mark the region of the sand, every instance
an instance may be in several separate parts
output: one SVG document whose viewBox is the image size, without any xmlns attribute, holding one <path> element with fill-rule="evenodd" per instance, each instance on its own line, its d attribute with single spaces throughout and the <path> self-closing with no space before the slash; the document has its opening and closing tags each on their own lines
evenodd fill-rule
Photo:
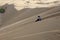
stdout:
<svg viewBox="0 0 60 40">
<path fill-rule="evenodd" d="M 38 5 L 38 7 L 34 6 L 29 7 L 31 6 L 27 6 L 27 4 L 22 5 L 24 4 L 22 2 L 26 3 L 24 2 L 29 0 L 21 1 L 19 2 L 21 3 L 17 2 L 20 0 L 15 0 L 16 1 L 12 0 L 4 0 L 6 1 L 2 0 L 2 1 L 0 0 L 2 2 L 0 3 L 5 2 L 2 4 L 0 5 L 4 5 L 1 7 L 5 8 L 6 12 L 4 14 L 0 15 L 1 16 L 0 19 L 1 17 L 0 24 L 1 22 L 0 31 L 0 40 L 60 40 L 60 6 L 59 5 L 57 6 L 51 6 L 51 5 L 47 7 L 48 6 L 43 7 L 39 7 Z M 37 19 L 37 16 L 41 16 L 42 20 L 37 22 L 34 21 Z M 30 2 L 34 2 L 32 1 L 30 0 Z M 9 4 L 6 4 L 7 3 Z"/>
</svg>

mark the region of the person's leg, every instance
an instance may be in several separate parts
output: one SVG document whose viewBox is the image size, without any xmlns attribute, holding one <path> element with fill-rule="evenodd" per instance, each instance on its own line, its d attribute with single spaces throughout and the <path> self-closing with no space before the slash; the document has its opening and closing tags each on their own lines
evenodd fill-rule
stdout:
<svg viewBox="0 0 60 40">
<path fill-rule="evenodd" d="M 39 21 L 39 20 L 38 18 L 35 22 Z"/>
</svg>

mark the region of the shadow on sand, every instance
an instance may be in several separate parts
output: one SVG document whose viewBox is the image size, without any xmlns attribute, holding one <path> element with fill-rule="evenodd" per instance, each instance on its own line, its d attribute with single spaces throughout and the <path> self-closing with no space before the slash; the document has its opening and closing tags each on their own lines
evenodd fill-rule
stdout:
<svg viewBox="0 0 60 40">
<path fill-rule="evenodd" d="M 38 14 L 42 13 L 43 12 L 51 9 L 55 7 L 53 7 L 49 8 L 51 7 L 47 7 L 35 8 L 24 8 L 20 10 L 18 10 L 16 9 L 14 4 L 6 4 L 2 6 L 0 6 L 1 7 L 5 9 L 5 13 L 2 14 L 2 24 L 8 24 L 6 25 L 11 24 L 11 23 L 6 23 L 11 21 L 9 20 L 13 21 L 11 22 L 13 23 L 21 20 L 32 16 Z M 45 18 L 43 18 L 43 20 L 49 18 L 56 16 L 57 15 L 53 15 Z M 16 17 L 17 17 L 17 18 L 16 19 Z"/>
</svg>

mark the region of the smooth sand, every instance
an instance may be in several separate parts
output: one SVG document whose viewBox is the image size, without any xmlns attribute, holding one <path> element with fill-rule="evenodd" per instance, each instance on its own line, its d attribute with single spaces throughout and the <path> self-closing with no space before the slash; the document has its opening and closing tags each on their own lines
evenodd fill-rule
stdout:
<svg viewBox="0 0 60 40">
<path fill-rule="evenodd" d="M 3 14 L 3 16 L 2 16 L 2 25 L 0 29 L 0 40 L 60 40 L 60 12 L 59 11 L 60 11 L 60 6 L 57 6 L 57 7 L 51 7 L 51 8 L 50 7 L 40 7 L 40 8 L 25 8 L 21 10 L 17 10 L 14 5 L 12 4 L 13 2 L 11 2 L 11 4 L 6 4 L 7 1 L 9 0 L 7 0 L 5 1 L 5 5 L 2 7 L 5 8 L 7 6 L 6 12 Z M 42 21 L 39 21 L 39 22 L 35 22 L 36 19 L 36 20 L 38 15 L 40 15 L 42 19 Z M 18 2 L 18 0 L 15 1 L 13 0 L 13 1 L 17 3 Z M 21 8 L 20 6 L 19 8 Z M 2 3 L 3 1 L 1 2 Z M 1 1 L 1 0 L 0 0 Z M 9 1 L 10 2 L 10 1 Z M 19 3 L 18 3 L 19 4 Z M 19 5 L 18 5 L 19 6 Z M 22 7 L 23 8 L 23 7 Z"/>
</svg>

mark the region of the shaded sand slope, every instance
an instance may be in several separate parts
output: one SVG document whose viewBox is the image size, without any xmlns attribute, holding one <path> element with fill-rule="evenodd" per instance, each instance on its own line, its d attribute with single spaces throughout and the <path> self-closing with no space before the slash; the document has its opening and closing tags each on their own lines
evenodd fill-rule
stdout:
<svg viewBox="0 0 60 40">
<path fill-rule="evenodd" d="M 59 20 L 60 21 L 59 17 L 60 19 L 60 16 L 53 16 L 55 17 L 48 18 L 44 20 L 43 20 L 40 22 L 34 23 L 36 22 L 31 22 L 27 24 L 20 26 L 22 25 L 18 25 L 10 27 L 9 27 L 3 30 L 0 30 L 0 39 L 3 40 L 47 40 L 45 39 L 54 40 L 60 40 L 59 36 L 60 34 L 59 35 L 60 30 L 59 32 L 60 28 L 59 22 L 60 24 Z M 14 27 L 14 28 L 13 29 L 13 27 Z"/>
<path fill-rule="evenodd" d="M 16 10 L 13 4 L 7 5 L 9 4 L 4 4 L 6 5 L 1 6 L 6 10 L 4 14 L 2 14 L 2 24 L 5 25 L 6 25 L 19 21 L 32 16 L 37 14 L 41 13 L 50 9 L 53 9 L 51 8 L 46 7 L 48 8 L 25 8 L 18 11 L 19 10 Z"/>
<path fill-rule="evenodd" d="M 32 16 L 37 14 L 41 14 L 44 13 L 45 15 L 45 12 L 49 13 L 54 12 L 60 10 L 60 8 L 59 10 L 60 6 L 52 7 L 47 7 L 43 8 L 45 7 L 39 8 L 26 8 L 19 10 L 19 11 L 15 9 L 13 4 L 10 5 L 6 4 L 2 7 L 5 8 L 6 12 L 2 15 L 2 26 L 4 26 L 5 24 L 5 26 L 16 22 L 22 20 L 26 18 L 28 18 Z"/>
<path fill-rule="evenodd" d="M 9 25 L 4 28 L 4 27 L 0 29 L 0 39 L 3 40 L 60 40 L 59 36 L 60 38 L 60 11 L 59 10 L 54 12 L 53 10 L 50 14 L 50 11 L 48 14 L 47 12 L 42 14 L 37 14 L 40 15 L 42 17 L 42 21 L 38 22 L 33 22 L 36 20 L 34 19 L 38 19 L 36 17 L 38 16 L 36 15 L 23 20 L 17 22 L 13 24 Z"/>
</svg>

